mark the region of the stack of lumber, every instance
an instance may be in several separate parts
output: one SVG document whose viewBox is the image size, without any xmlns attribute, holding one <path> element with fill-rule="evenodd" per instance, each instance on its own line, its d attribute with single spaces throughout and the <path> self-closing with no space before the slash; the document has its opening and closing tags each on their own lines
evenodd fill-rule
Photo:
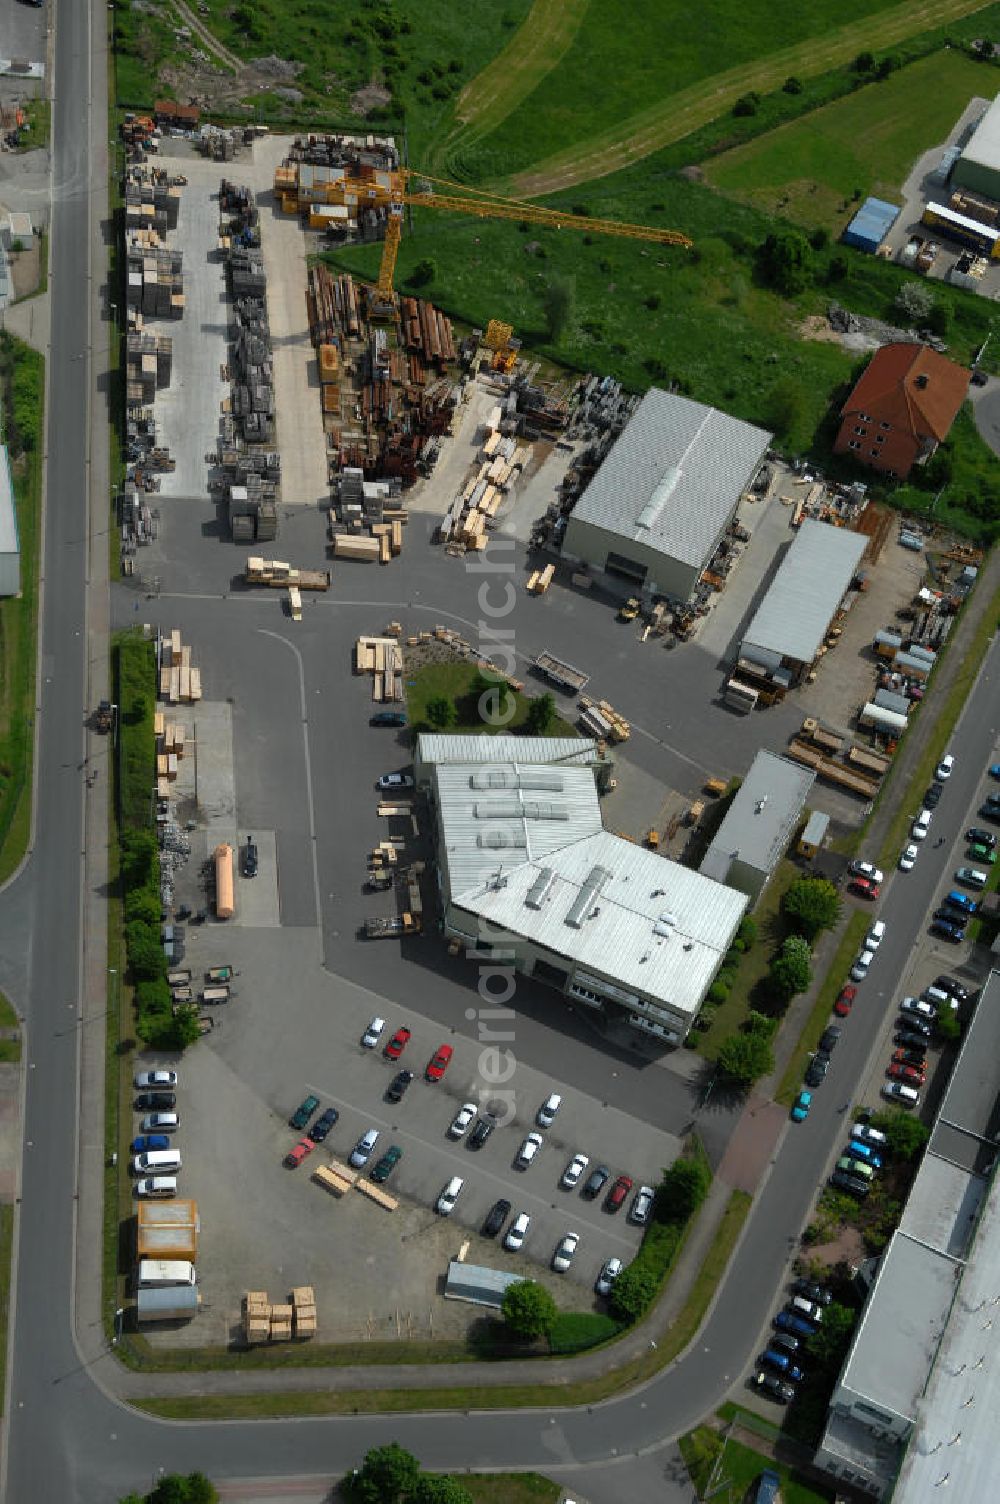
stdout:
<svg viewBox="0 0 1000 1504">
<path fill-rule="evenodd" d="M 355 673 L 371 673 L 373 677 L 372 698 L 376 703 L 391 702 L 400 703 L 404 700 L 403 687 L 403 657 L 401 645 L 394 636 L 376 637 L 361 636 L 357 639 L 355 654 Z"/>
<path fill-rule="evenodd" d="M 160 659 L 159 696 L 172 704 L 197 702 L 202 696 L 200 671 L 191 664 L 191 648 L 182 644 L 179 629 L 175 629 L 162 638 Z"/>
<path fill-rule="evenodd" d="M 265 1291 L 247 1291 L 243 1299 L 242 1306 L 242 1316 L 244 1336 L 248 1343 L 270 1340 L 272 1307 Z"/>
<path fill-rule="evenodd" d="M 293 1307 L 291 1302 L 271 1305 L 270 1327 L 269 1340 L 273 1341 L 290 1340 L 292 1336 L 293 1326 Z"/>
<path fill-rule="evenodd" d="M 317 1165 L 313 1170 L 311 1179 L 334 1195 L 341 1196 L 351 1189 L 358 1179 L 356 1172 L 340 1162 L 332 1159 L 329 1166 Z"/>
<path fill-rule="evenodd" d="M 581 695 L 578 703 L 580 710 L 578 721 L 582 727 L 599 740 L 622 742 L 629 738 L 631 732 L 630 723 L 623 717 L 605 700 L 595 702 Z"/>
<path fill-rule="evenodd" d="M 542 594 L 546 592 L 554 579 L 555 567 L 552 563 L 540 571 L 533 571 L 529 577 L 526 587 L 529 592 L 535 594 Z"/>
<path fill-rule="evenodd" d="M 168 720 L 163 711 L 157 711 L 154 717 L 154 732 L 156 744 L 157 770 L 158 785 L 161 780 L 173 781 L 177 778 L 179 760 L 184 756 L 185 746 L 185 728 L 183 724 Z"/>
<path fill-rule="evenodd" d="M 296 1338 L 306 1338 L 315 1335 L 317 1318 L 314 1289 L 310 1286 L 295 1287 L 290 1291 L 293 1316 L 294 1334 Z"/>
</svg>

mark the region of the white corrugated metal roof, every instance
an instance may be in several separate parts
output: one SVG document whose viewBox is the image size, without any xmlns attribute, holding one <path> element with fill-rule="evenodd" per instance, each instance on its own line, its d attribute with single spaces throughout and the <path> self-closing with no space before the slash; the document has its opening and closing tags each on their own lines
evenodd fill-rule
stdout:
<svg viewBox="0 0 1000 1504">
<path fill-rule="evenodd" d="M 453 882 L 450 899 L 459 907 L 611 980 L 624 991 L 667 1004 L 681 1013 L 695 1013 L 747 906 L 746 896 L 606 831 L 598 830 L 566 844 L 504 864 L 501 874 L 463 889 Z"/>
<path fill-rule="evenodd" d="M 866 536 L 829 524 L 806 519 L 801 525 L 792 545 L 748 629 L 743 643 L 809 664 L 820 647 L 829 624 L 854 575 L 868 542 Z"/>
<path fill-rule="evenodd" d="M 1000 95 L 998 95 L 987 110 L 961 153 L 961 158 L 996 171 L 1000 169 Z"/>
<path fill-rule="evenodd" d="M 595 743 L 592 739 L 481 734 L 444 734 L 422 733 L 417 737 L 417 761 L 426 764 L 523 762 L 538 764 L 559 763 L 569 765 L 588 766 L 601 760 Z"/>
<path fill-rule="evenodd" d="M 771 440 L 768 432 L 694 401 L 653 388 L 649 391 L 575 507 L 572 517 L 638 542 L 698 569 L 703 567 L 742 492 L 747 488 Z"/>
<path fill-rule="evenodd" d="M 0 553 L 19 553 L 19 542 L 15 506 L 7 446 L 0 446 Z"/>
<path fill-rule="evenodd" d="M 814 771 L 766 750 L 757 753 L 718 830 L 700 866 L 702 874 L 724 882 L 732 861 L 736 859 L 769 876 L 787 848 L 815 777 Z"/>
</svg>

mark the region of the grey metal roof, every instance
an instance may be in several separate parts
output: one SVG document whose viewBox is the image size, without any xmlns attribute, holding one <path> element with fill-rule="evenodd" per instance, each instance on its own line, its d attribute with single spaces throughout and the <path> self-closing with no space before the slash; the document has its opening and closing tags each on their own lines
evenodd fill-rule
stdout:
<svg viewBox="0 0 1000 1504">
<path fill-rule="evenodd" d="M 611 981 L 629 997 L 645 997 L 687 1014 L 695 1013 L 730 943 L 748 902 L 743 894 L 599 828 L 541 853 L 520 853 L 520 864 L 509 858 L 501 870 L 496 859 L 486 879 L 462 889 L 453 883 L 450 896 L 455 905 Z"/>
<path fill-rule="evenodd" d="M 698 869 L 705 876 L 724 883 L 732 861 L 737 860 L 769 876 L 786 850 L 815 778 L 813 771 L 767 750 L 757 753 Z"/>
<path fill-rule="evenodd" d="M 593 739 L 561 737 L 534 737 L 499 734 L 437 734 L 421 733 L 417 739 L 417 760 L 425 765 L 454 763 L 515 762 L 542 764 L 553 763 L 586 766 L 601 761 L 597 746 Z"/>
<path fill-rule="evenodd" d="M 575 507 L 572 517 L 647 546 L 699 570 L 706 564 L 721 531 L 763 457 L 772 436 L 768 432 L 692 400 L 653 388 L 648 392 Z"/>
<path fill-rule="evenodd" d="M 961 159 L 995 170 L 1000 170 L 1000 94 L 990 105 L 961 153 Z"/>
<path fill-rule="evenodd" d="M 0 446 L 0 553 L 19 553 L 19 542 L 13 488 L 9 463 L 9 455 L 6 446 Z"/>
<path fill-rule="evenodd" d="M 862 535 L 821 522 L 807 520 L 802 522 L 796 537 L 747 631 L 743 645 L 776 652 L 787 658 L 806 663 L 813 661 L 831 620 L 854 575 L 869 540 Z"/>
<path fill-rule="evenodd" d="M 450 1260 L 444 1291 L 445 1298 L 464 1300 L 479 1305 L 500 1309 L 504 1294 L 510 1285 L 523 1282 L 525 1278 L 523 1274 L 470 1264 L 460 1260 Z"/>
</svg>

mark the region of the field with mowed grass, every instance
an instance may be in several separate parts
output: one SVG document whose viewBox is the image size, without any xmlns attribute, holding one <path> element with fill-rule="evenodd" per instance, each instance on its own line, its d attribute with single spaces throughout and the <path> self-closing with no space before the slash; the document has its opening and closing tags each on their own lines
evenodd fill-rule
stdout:
<svg viewBox="0 0 1000 1504">
<path fill-rule="evenodd" d="M 493 112 L 486 119 L 493 130 L 472 153 L 465 147 L 460 162 L 478 178 L 511 175 L 663 105 L 665 98 L 793 45 L 817 41 L 845 24 L 844 7 L 822 0 L 804 6 L 797 0 L 746 0 L 736 8 L 727 0 L 705 0 L 694 6 L 663 5 L 662 0 L 633 0 L 624 13 L 619 7 L 590 3 L 558 65 L 540 80 L 538 86 L 501 121 Z M 861 0 L 851 7 L 849 20 L 855 25 L 894 7 L 893 0 Z M 475 92 L 475 82 L 462 99 Z M 775 81 L 779 88 L 786 73 Z"/>
<path fill-rule="evenodd" d="M 948 49 L 915 62 L 876 85 L 867 87 L 702 164 L 708 182 L 738 199 L 810 227 L 823 226 L 838 235 L 856 208 L 856 196 L 874 194 L 898 203 L 900 188 L 920 155 L 945 140 L 973 96 L 994 96 L 1000 83 L 1000 76 L 962 52 Z"/>
</svg>

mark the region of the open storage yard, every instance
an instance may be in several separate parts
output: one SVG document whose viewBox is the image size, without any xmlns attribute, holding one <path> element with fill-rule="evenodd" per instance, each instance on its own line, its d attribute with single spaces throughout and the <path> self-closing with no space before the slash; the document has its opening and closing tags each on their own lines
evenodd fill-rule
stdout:
<svg viewBox="0 0 1000 1504">
<path fill-rule="evenodd" d="M 174 960 L 198 976 L 224 961 L 239 973 L 202 1006 L 204 1040 L 180 1062 L 182 1192 L 199 1206 L 201 1319 L 152 1339 L 163 1346 L 241 1341 L 242 1296 L 259 1291 L 280 1307 L 293 1286 L 314 1288 L 320 1340 L 460 1336 L 477 1310 L 440 1299 L 447 1262 L 468 1241 L 467 1259 L 538 1274 L 567 1306 L 591 1306 L 594 1277 L 607 1257 L 631 1258 L 642 1232 L 556 1183 L 574 1152 L 653 1186 L 677 1156 L 701 1089 L 698 1058 L 595 1023 L 560 993 L 519 975 L 509 1019 L 515 1111 L 476 1154 L 447 1130 L 464 1101 L 490 1102 L 483 1061 L 492 1038 L 471 963 L 439 936 L 433 812 L 409 787 L 410 732 L 369 723 L 375 713 L 403 711 L 421 664 L 497 660 L 528 699 L 553 691 L 561 736 L 578 729 L 607 738 L 617 772 L 604 824 L 639 842 L 653 830 L 666 849 L 708 779 L 742 777 L 760 746 L 785 753 L 806 719 L 870 746 L 854 717 L 872 692 L 874 633 L 894 623 L 926 578 L 925 555 L 901 547 L 890 520 L 855 494 L 769 461 L 762 483 L 734 496 L 732 517 L 688 603 L 632 598 L 633 582 L 559 553 L 571 501 L 636 408 L 616 384 L 552 383 L 458 340 L 430 304 L 403 301 L 401 324 L 372 316 L 359 285 L 306 262 L 314 241 L 271 191 L 289 143 L 272 136 L 219 165 L 163 139 L 158 164 L 184 179 L 169 257 L 183 250 L 184 313 L 173 340 L 171 385 L 153 398 L 147 433 L 159 422 L 175 464 L 161 483 L 158 524 L 129 553 L 133 571 L 115 598 L 120 623 L 141 616 L 172 645 L 159 672 L 166 719 L 157 782 L 175 861 L 167 900 L 180 924 Z M 833 611 L 825 645 L 807 675 L 763 699 L 748 721 L 726 690 L 748 629 L 805 526 L 866 530 L 865 569 Z M 404 1151 L 384 1190 L 399 1201 L 391 1210 L 352 1190 L 336 1197 L 312 1179 L 315 1168 L 343 1162 L 366 1126 Z M 297 1139 L 287 1120 L 307 1094 L 340 1115 L 328 1138 L 292 1169 L 282 1162 Z M 815 783 L 809 801 L 847 835 L 862 817 L 861 790 L 843 777 Z M 533 1219 L 524 1253 L 506 1253 L 477 1231 L 498 1197 Z M 532 1168 L 513 1168 L 514 1153 L 550 1090 L 565 1102 Z M 414 1034 L 401 1061 L 418 1076 L 396 1105 L 384 1096 L 396 1068 L 380 1047 L 403 1022 Z M 558 1238 L 578 1230 L 581 1250 L 565 1278 L 545 1271 Z M 713 1163 L 726 1149 L 728 1115 L 702 1112 L 700 1130 Z M 432 1206 L 451 1174 L 467 1180 L 452 1217 L 439 1219 Z M 441 1083 L 419 1078 L 440 1043 L 456 1051 Z M 373 1014 L 388 1020 L 377 1050 L 358 1043 Z M 256 1185 L 252 1228 L 247 1225 L 246 1185 Z M 425 694 L 412 714 L 431 716 L 434 697 Z M 758 455 L 769 435 L 750 431 Z"/>
</svg>

